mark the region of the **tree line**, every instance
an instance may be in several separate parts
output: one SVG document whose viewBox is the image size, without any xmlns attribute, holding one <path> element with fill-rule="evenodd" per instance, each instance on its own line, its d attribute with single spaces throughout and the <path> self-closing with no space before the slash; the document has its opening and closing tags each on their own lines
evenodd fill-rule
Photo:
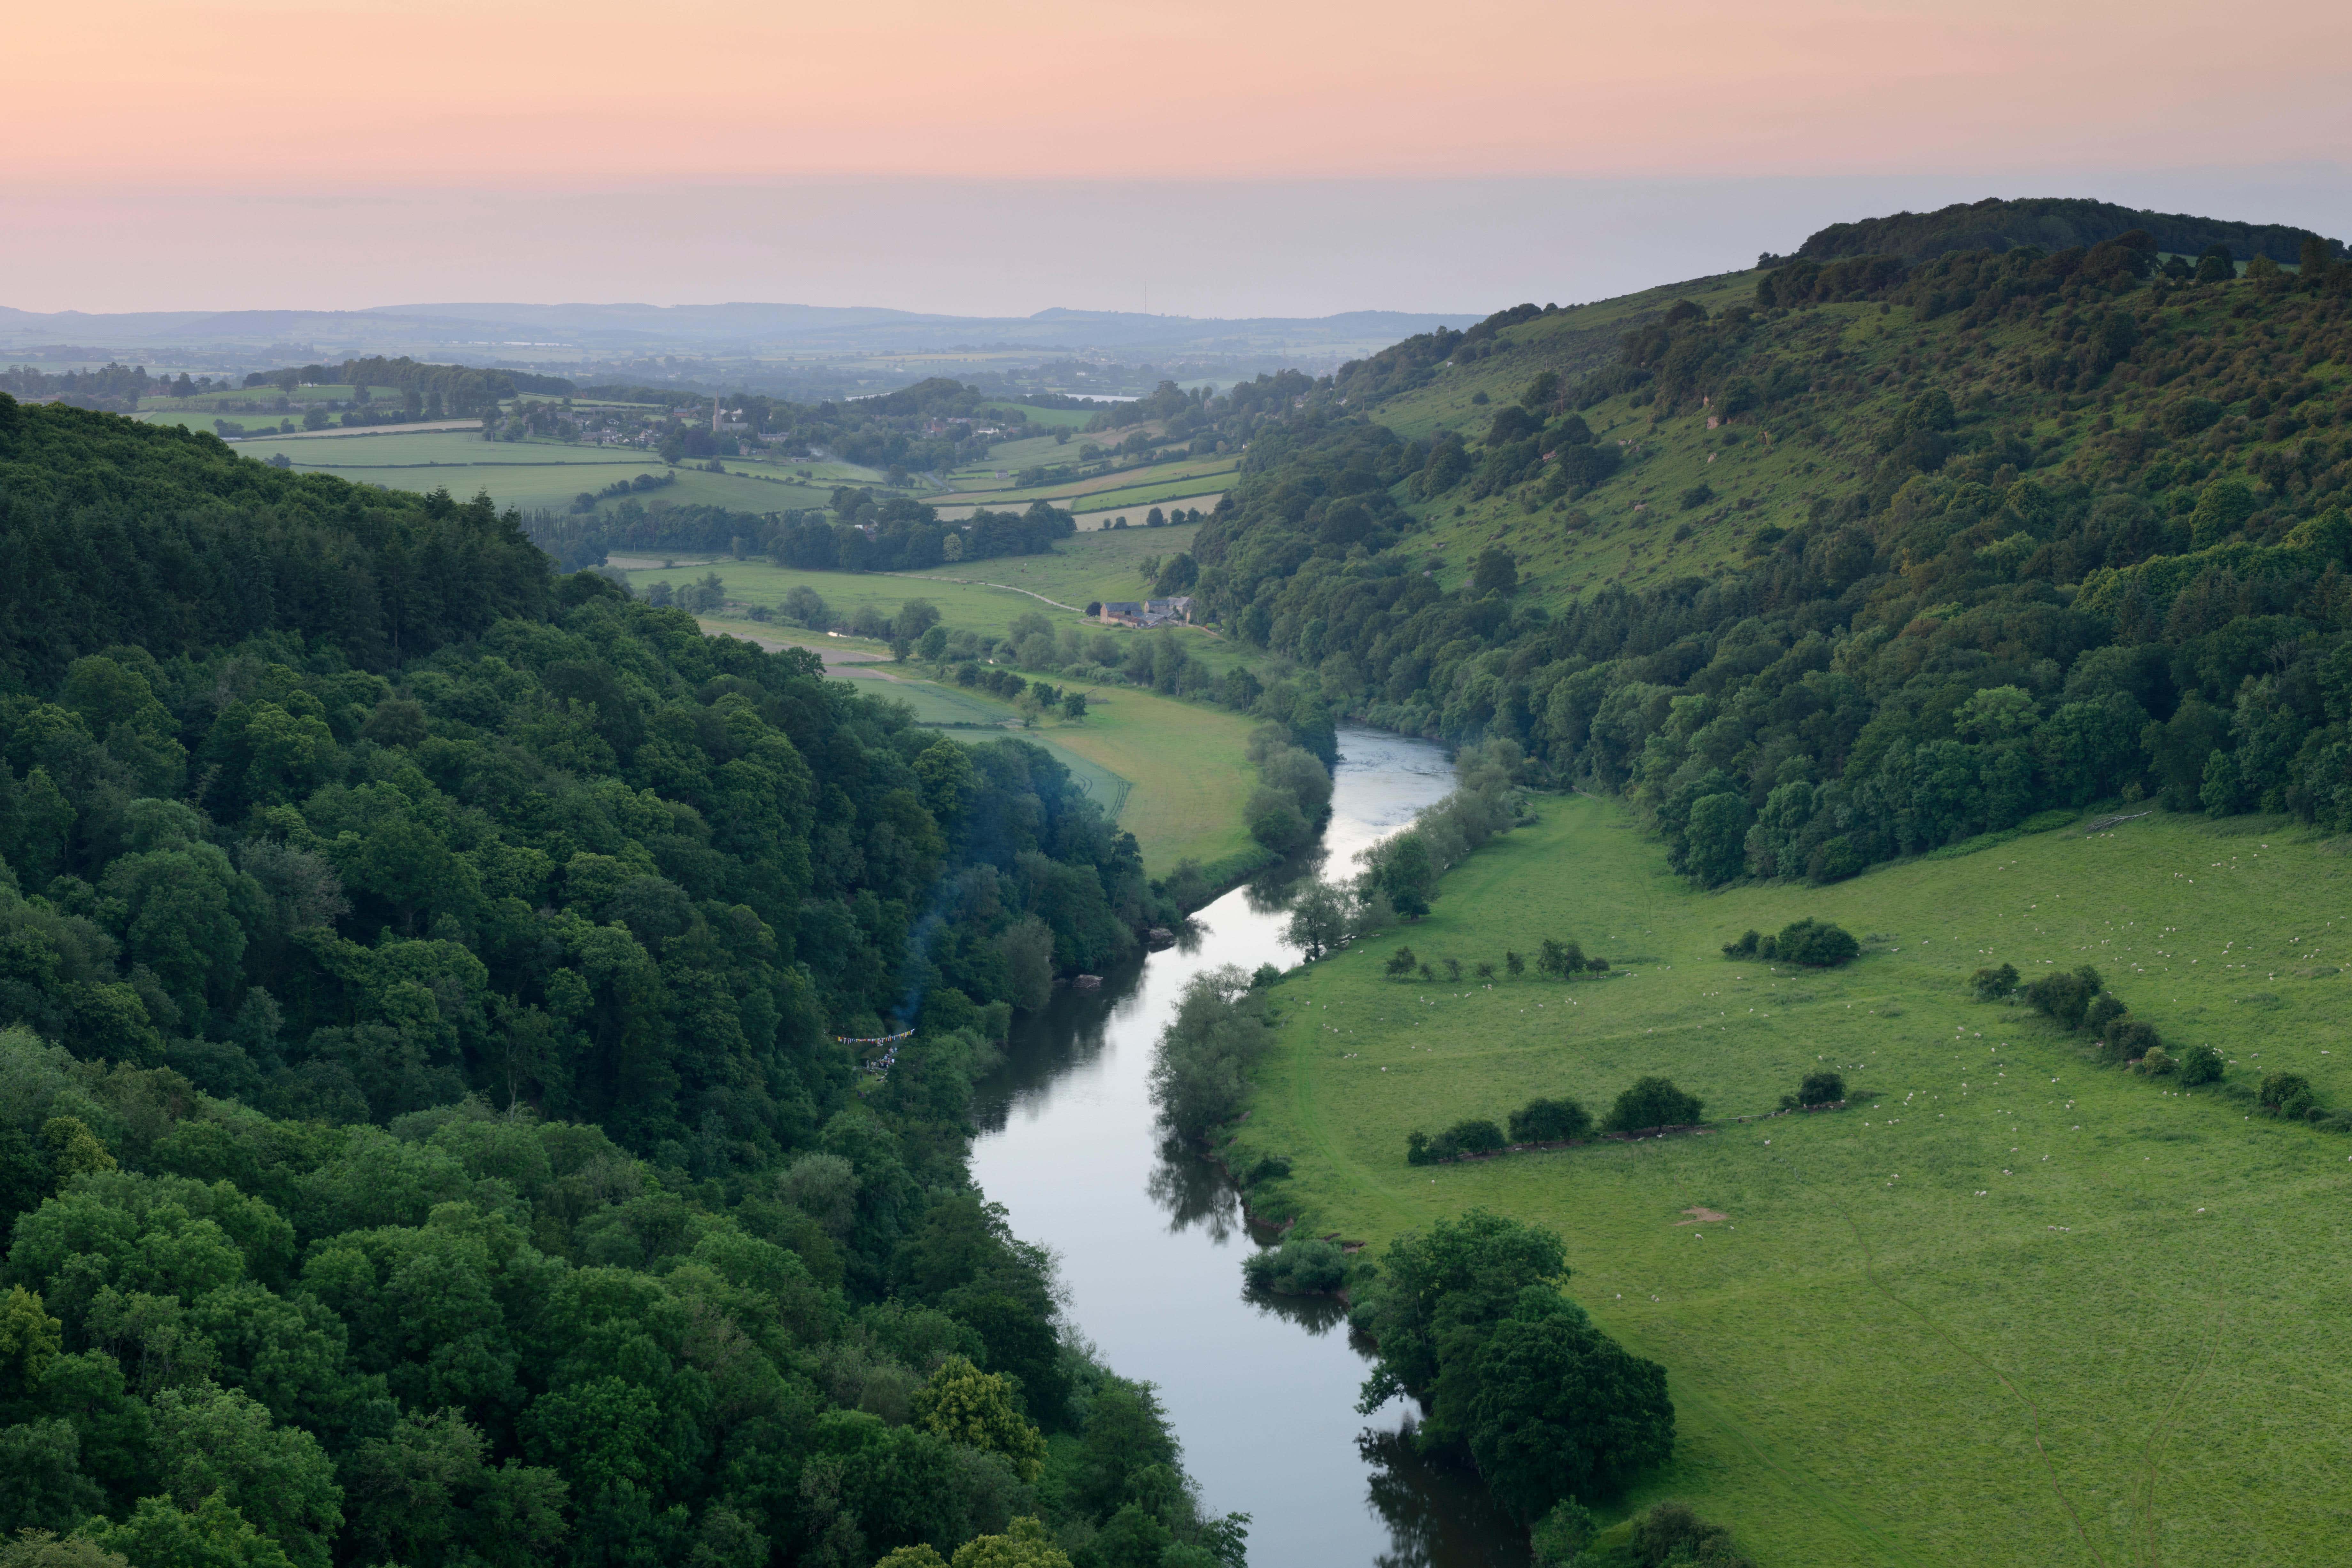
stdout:
<svg viewBox="0 0 2352 1568">
<path fill-rule="evenodd" d="M 2352 361 L 2352 269 L 2315 249 L 2302 271 L 2200 284 L 2162 278 L 2144 235 L 2071 251 L 1958 254 L 1864 283 L 1875 303 L 1759 303 L 1711 313 L 1686 300 L 1625 331 L 1613 362 L 1580 382 L 1537 370 L 1555 317 L 1535 311 L 1491 337 L 1532 367 L 1522 397 L 1492 416 L 1486 442 L 1407 440 L 1335 401 L 1336 379 L 1253 445 L 1243 477 L 1196 540 L 1197 599 L 1227 630 L 1308 667 L 1340 712 L 1449 740 L 1507 736 L 1559 778 L 1629 798 L 1664 838 L 1675 866 L 1705 886 L 1748 877 L 1835 878 L 2111 798 L 2155 798 L 2173 809 L 2287 811 L 2314 823 L 2352 825 L 2345 692 L 2352 669 L 2352 527 L 2342 510 L 2352 467 L 2347 406 L 2323 367 Z M 1724 424 L 1713 443 L 1793 442 L 1815 471 L 1793 512 L 1753 527 L 1728 565 L 1639 592 L 1604 583 L 1552 606 L 1535 604 L 1503 550 L 1450 592 L 1423 569 L 1414 539 L 1424 509 L 1485 486 L 1566 527 L 1639 537 L 1648 523 L 1624 510 L 1622 472 L 1588 480 L 1562 455 L 1601 447 L 1638 474 L 1640 439 L 1578 442 L 1577 431 L 1704 416 Z M 1911 326 L 1883 351 L 1858 354 L 1811 329 L 1815 313 L 1902 307 Z"/>
<path fill-rule="evenodd" d="M 685 1559 L 748 1568 L 789 1560 L 864 1568 L 881 1553 L 1044 1531 L 1074 1564 L 1239 1563 L 1239 1522 L 1202 1517 L 1155 1399 L 1064 1345 L 1050 1260 L 1014 1237 L 968 1179 L 969 1097 L 1016 1011 L 1044 1006 L 1057 974 L 1113 963 L 1174 911 L 1145 880 L 1139 855 L 1043 752 L 1009 739 L 970 749 L 913 726 L 903 710 L 824 679 L 814 658 L 699 637 L 687 615 L 629 601 L 595 575 L 554 576 L 509 513 L 278 472 L 179 429 L 0 400 L 0 536 L 16 570 L 0 647 L 0 1174 L 13 1234 L 0 1326 L 0 1528 L 53 1531 L 29 1547 L 91 1568 Z M 887 1059 L 841 1042 L 915 1027 Z"/>
</svg>

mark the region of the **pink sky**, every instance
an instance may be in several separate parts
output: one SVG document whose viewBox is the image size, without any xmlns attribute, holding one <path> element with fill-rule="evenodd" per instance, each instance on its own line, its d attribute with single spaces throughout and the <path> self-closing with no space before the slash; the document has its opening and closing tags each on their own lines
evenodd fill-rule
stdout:
<svg viewBox="0 0 2352 1568">
<path fill-rule="evenodd" d="M 47 309 L 204 304 L 285 245 L 282 228 L 249 257 L 214 243 L 131 301 L 110 278 L 88 300 L 58 298 L 62 253 L 211 194 L 317 201 L 327 224 L 343 201 L 411 190 L 548 195 L 667 184 L 730 185 L 843 176 L 976 181 L 1254 182 L 1339 177 L 1978 176 L 2011 193 L 2045 186 L 2044 169 L 2225 168 L 2337 156 L 2352 131 L 2352 6 L 2292 2 L 2245 14 L 2203 0 L 1985 0 L 1970 5 L 1696 0 L 1654 5 L 1427 0 L 860 0 L 856 5 L 596 0 L 81 0 L 17 7 L 6 28 L 12 154 L 0 190 L 38 226 L 47 259 L 0 254 L 0 303 Z"/>
</svg>

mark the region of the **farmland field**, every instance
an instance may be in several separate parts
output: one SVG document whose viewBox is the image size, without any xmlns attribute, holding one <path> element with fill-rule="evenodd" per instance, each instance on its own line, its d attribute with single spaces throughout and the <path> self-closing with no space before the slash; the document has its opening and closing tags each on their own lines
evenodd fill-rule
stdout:
<svg viewBox="0 0 2352 1568">
<path fill-rule="evenodd" d="M 469 429 L 412 433 L 341 433 L 278 437 L 294 468 L 414 491 L 445 487 L 463 499 L 486 490 L 498 504 L 530 509 L 566 509 L 577 494 L 643 474 L 676 473 L 675 481 L 650 498 L 675 504 L 707 504 L 755 513 L 825 506 L 836 484 L 877 482 L 878 473 L 841 463 L 777 466 L 739 458 L 725 459 L 725 474 L 686 466 L 670 470 L 652 453 L 627 448 L 541 441 L 486 442 Z M 281 449 L 264 438 L 238 446 L 248 456 L 266 458 Z M 803 481 L 793 468 L 809 469 L 813 478 Z"/>
<path fill-rule="evenodd" d="M 1161 505 L 1168 512 L 1181 509 L 1212 511 L 1224 492 L 1212 492 L 1163 498 L 1140 507 L 1120 506 L 1075 513 L 1075 521 L 1080 532 L 1107 529 L 1118 517 L 1127 516 L 1130 529 L 1143 527 L 1150 505 Z"/>
<path fill-rule="evenodd" d="M 1685 1497 L 1767 1564 L 2315 1562 L 2331 1560 L 2352 1489 L 2339 1458 L 2352 1350 L 2341 1261 L 2352 1241 L 2352 1139 L 2255 1115 L 2249 1090 L 2265 1069 L 2307 1073 L 2324 1104 L 2352 1102 L 2346 1018 L 2352 1010 L 2352 858 L 2276 818 L 2149 816 L 2093 837 L 2061 828 L 1947 861 L 1899 863 L 1841 885 L 1691 892 L 1617 805 L 1570 796 L 1450 873 L 1427 920 L 1376 937 L 1285 983 L 1283 1042 L 1263 1064 L 1244 1143 L 1294 1161 L 1281 1200 L 1312 1228 L 1374 1242 L 1481 1206 L 1555 1228 L 1567 1241 L 1573 1294 L 1610 1332 L 1667 1367 L 1679 1420 L 1678 1458 L 1627 1502 Z M 1598 1111 L 1639 1074 L 1663 1073 L 1706 1100 L 1710 1133 L 1414 1169 L 1404 1163 L 1404 1135 L 1566 1093 Z M 2031 974 L 2087 963 L 2175 1047 L 2210 1042 L 2233 1064 L 2213 1090 L 2095 1065 L 2082 1043 L 2020 1006 L 1972 1001 L 1965 977 L 2004 960 Z M 1616 966 L 1606 978 L 1421 984 L 1381 979 L 1381 961 L 1402 942 L 1425 961 L 1497 962 L 1549 936 L 1576 940 Z M 1865 956 L 1842 971 L 1787 972 L 1721 956 L 1722 942 L 1811 914 L 1865 938 Z M 1849 1110 L 1743 1123 L 1822 1065 L 1846 1074 Z"/>
<path fill-rule="evenodd" d="M 720 574 L 730 602 L 778 608 L 793 586 L 808 585 L 837 611 L 852 612 L 867 604 L 890 611 L 910 597 L 929 598 L 951 627 L 1002 636 L 1020 615 L 1039 611 L 1058 625 L 1095 599 L 1141 599 L 1149 588 L 1139 569 L 1146 556 L 1168 557 L 1189 549 L 1199 529 L 1196 524 L 1151 529 L 1098 531 L 1062 541 L 1052 553 L 947 564 L 925 574 L 854 574 L 778 567 L 761 563 L 679 558 L 675 568 L 633 569 L 625 574 L 634 591 L 641 593 L 657 580 L 681 586 L 708 569 Z M 1195 653 L 1222 668 L 1248 652 L 1196 629 L 1186 634 Z M 1095 627 L 1122 638 L 1139 634 L 1118 627 Z"/>
<path fill-rule="evenodd" d="M 1229 455 L 1181 459 L 1040 487 L 1017 488 L 1009 481 L 980 481 L 964 489 L 950 491 L 935 498 L 935 504 L 971 503 L 998 508 L 1015 502 L 1024 505 L 1033 499 L 1044 499 L 1064 505 L 1074 498 L 1116 496 L 1123 505 L 1129 493 L 1163 489 L 1171 483 L 1188 487 L 1194 491 L 1215 488 L 1202 481 L 1226 478 L 1236 471 L 1238 459 Z M 1096 509 L 1090 498 L 1087 510 Z"/>
<path fill-rule="evenodd" d="M 1116 816 L 1121 827 L 1136 835 L 1150 874 L 1160 877 L 1188 857 L 1206 864 L 1252 849 L 1240 810 L 1256 777 L 1244 752 L 1252 721 L 1244 717 L 1127 688 L 1080 688 L 1090 692 L 1088 714 L 1083 721 L 1045 720 L 1035 730 L 1004 731 L 1045 746 L 1068 766 L 1089 794 Z M 985 741 L 990 733 L 963 727 L 1012 721 L 1013 708 L 987 696 L 895 668 L 844 678 L 860 679 L 863 689 L 909 705 L 919 722 L 951 727 L 961 740 Z"/>
</svg>

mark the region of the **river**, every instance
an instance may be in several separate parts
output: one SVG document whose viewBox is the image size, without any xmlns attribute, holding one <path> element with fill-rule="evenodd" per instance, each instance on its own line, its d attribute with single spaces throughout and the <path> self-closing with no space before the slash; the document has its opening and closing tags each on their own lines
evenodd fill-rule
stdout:
<svg viewBox="0 0 2352 1568">
<path fill-rule="evenodd" d="M 1307 870 L 1351 876 L 1355 853 L 1399 828 L 1452 788 L 1453 770 L 1437 747 L 1379 731 L 1342 729 L 1332 817 L 1316 851 L 1201 910 L 1185 941 L 1110 973 L 1097 994 L 1066 994 L 1014 1031 L 1005 1066 L 980 1091 L 972 1167 L 984 1193 L 1007 1207 L 1015 1232 L 1058 1253 L 1072 1321 L 1121 1374 L 1157 1384 L 1209 1510 L 1250 1513 L 1249 1557 L 1256 1568 L 1510 1568 L 1526 1563 L 1524 1537 L 1500 1517 L 1474 1477 L 1421 1459 L 1399 1435 L 1410 1410 L 1402 1399 L 1367 1417 L 1355 1413 L 1359 1387 L 1369 1369 L 1334 1300 L 1252 1298 L 1244 1289 L 1240 1263 L 1254 1246 L 1234 1195 L 1206 1161 L 1164 1145 L 1147 1091 L 1152 1048 L 1187 979 L 1206 967 L 1296 962 L 1282 936 L 1288 892 Z"/>
</svg>

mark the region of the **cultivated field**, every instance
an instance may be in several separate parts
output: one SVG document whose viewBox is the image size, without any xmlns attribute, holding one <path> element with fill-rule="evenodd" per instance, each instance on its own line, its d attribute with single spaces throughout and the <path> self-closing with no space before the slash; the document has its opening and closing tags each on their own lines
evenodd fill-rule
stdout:
<svg viewBox="0 0 2352 1568">
<path fill-rule="evenodd" d="M 679 556 L 674 568 L 632 569 L 626 574 L 633 590 L 641 593 L 657 580 L 681 587 L 706 570 L 720 574 L 730 602 L 778 607 L 793 586 L 808 585 L 835 610 L 850 614 L 868 604 L 891 612 L 908 597 L 929 598 L 950 627 L 1002 636 L 1020 615 L 1038 611 L 1058 626 L 1079 619 L 1087 603 L 1108 599 L 1142 599 L 1150 590 L 1139 566 L 1149 557 L 1167 558 L 1188 550 L 1199 528 L 1188 526 L 1095 531 L 1061 542 L 1052 553 L 943 564 L 925 574 L 862 574 L 809 571 L 755 563 Z M 1244 652 L 1198 629 L 1184 632 L 1196 654 L 1223 668 Z M 1120 627 L 1089 626 L 1121 638 L 1139 635 Z"/>
<path fill-rule="evenodd" d="M 577 494 L 642 475 L 675 472 L 675 483 L 636 498 L 642 501 L 719 506 L 755 513 L 824 507 L 835 485 L 877 483 L 881 476 L 872 470 L 840 463 L 778 465 L 741 458 L 724 458 L 724 474 L 685 465 L 669 471 L 656 454 L 631 449 L 544 441 L 486 442 L 470 429 L 409 433 L 337 432 L 260 438 L 238 443 L 238 451 L 261 458 L 283 452 L 298 472 L 325 472 L 355 481 L 420 492 L 444 487 L 463 500 L 486 490 L 499 506 L 556 510 L 569 508 Z"/>
<path fill-rule="evenodd" d="M 1667 1366 L 1681 1427 L 1678 1461 L 1628 1502 L 1680 1495 L 1729 1525 L 1761 1564 L 2315 1563 L 2336 1561 L 2352 1484 L 2340 1456 L 2352 1358 L 2343 1259 L 2352 1242 L 2352 1140 L 2256 1115 L 2249 1090 L 2264 1069 L 2306 1072 L 2325 1104 L 2351 1105 L 2352 857 L 2274 818 L 2149 816 L 2093 837 L 2061 828 L 1957 859 L 1894 865 L 1843 885 L 1690 892 L 1615 804 L 1563 798 L 1448 876 L 1427 921 L 1373 939 L 1286 983 L 1283 1043 L 1264 1066 L 1243 1144 L 1293 1159 L 1284 1194 L 1311 1228 L 1373 1241 L 1481 1205 L 1555 1227 L 1567 1241 L 1574 1294 L 1612 1334 Z M 1596 1111 L 1641 1073 L 1663 1073 L 1706 1100 L 1710 1133 L 1418 1169 L 1404 1163 L 1405 1134 L 1568 1093 Z M 1966 975 L 2006 960 L 2030 974 L 2087 963 L 2174 1047 L 2211 1042 L 2232 1060 L 2225 1084 L 2205 1091 L 2095 1065 L 2084 1045 L 2020 1006 L 1972 1001 Z M 1549 936 L 1576 939 L 1617 968 L 1582 982 L 1390 982 L 1379 965 L 1400 942 L 1426 960 L 1495 961 Z M 1813 914 L 1865 938 L 1866 955 L 1843 971 L 1793 973 L 1720 956 L 1722 942 Z M 1822 1065 L 1845 1072 L 1849 1110 L 1746 1122 Z"/>
<path fill-rule="evenodd" d="M 1045 499 L 1065 506 L 1082 497 L 1087 510 L 1097 510 L 1101 504 L 1128 504 L 1131 496 L 1151 491 L 1171 494 L 1197 492 L 1218 488 L 1213 481 L 1225 479 L 1236 471 L 1238 459 L 1229 455 L 1181 459 L 1040 487 L 1018 488 L 1011 481 L 974 480 L 963 488 L 932 498 L 940 505 L 971 503 L 1000 509 L 1013 503 L 1024 506 L 1034 499 Z M 1076 465 L 1076 456 L 1066 447 L 1059 461 Z M 1009 465 L 992 459 L 988 473 Z"/>
<path fill-rule="evenodd" d="M 1003 731 L 1044 745 L 1070 768 L 1083 787 L 1136 836 L 1151 875 L 1163 876 L 1184 858 L 1207 865 L 1253 847 L 1242 823 L 1242 804 L 1257 781 L 1244 751 L 1253 721 L 1239 715 L 1129 688 L 1079 686 L 1090 693 L 1088 713 L 1083 721 L 1043 720 L 1035 730 Z M 958 738 L 976 742 L 990 739 L 989 731 L 971 726 L 1013 724 L 1013 708 L 983 694 L 921 678 L 907 668 L 849 674 L 845 668 L 833 671 L 889 699 L 908 703 L 920 722 L 951 727 Z"/>
</svg>

